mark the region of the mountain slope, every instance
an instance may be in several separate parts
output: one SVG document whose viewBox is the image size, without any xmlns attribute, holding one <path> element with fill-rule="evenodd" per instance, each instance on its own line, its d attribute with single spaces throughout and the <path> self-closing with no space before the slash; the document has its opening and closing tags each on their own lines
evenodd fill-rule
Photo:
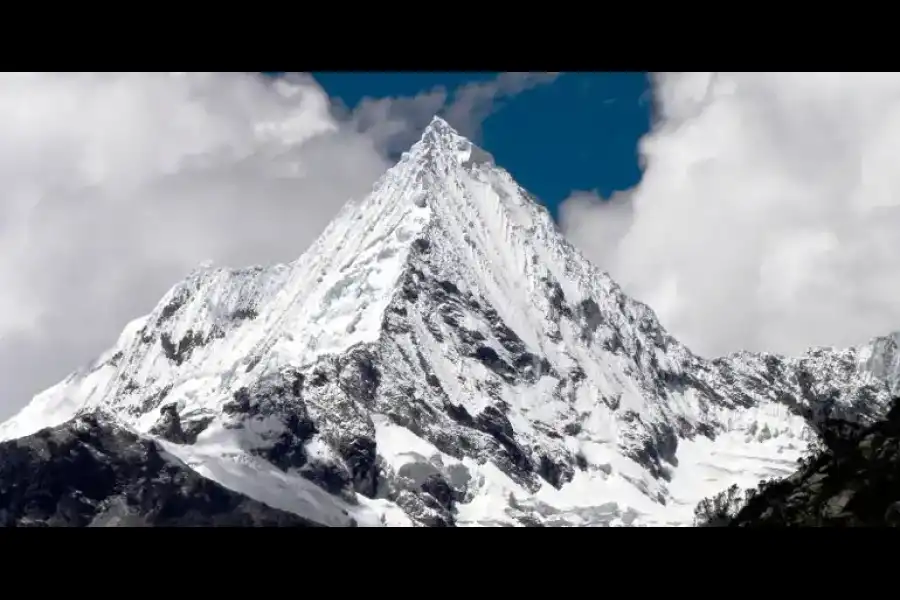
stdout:
<svg viewBox="0 0 900 600">
<path fill-rule="evenodd" d="M 143 439 L 98 415 L 84 415 L 61 426 L 45 429 L 24 438 L 0 443 L 0 527 L 93 526 L 266 526 L 313 527 L 318 525 L 293 514 L 277 510 L 229 490 L 197 474 L 159 447 L 158 443 Z"/>
<path fill-rule="evenodd" d="M 99 407 L 139 433 L 163 438 L 166 449 L 205 476 L 267 504 L 330 525 L 596 525 L 689 523 L 697 500 L 732 484 L 788 473 L 823 409 L 866 422 L 882 414 L 899 377 L 896 338 L 885 338 L 859 350 L 818 350 L 796 359 L 746 353 L 712 361 L 698 357 L 665 332 L 650 309 L 632 299 L 567 242 L 544 210 L 482 151 L 436 118 L 416 145 L 378 181 L 369 197 L 349 203 L 303 256 L 290 265 L 236 270 L 200 269 L 170 291 L 151 314 L 128 325 L 115 347 L 91 366 L 41 394 L 0 429 L 0 440 L 19 437 Z"/>
</svg>

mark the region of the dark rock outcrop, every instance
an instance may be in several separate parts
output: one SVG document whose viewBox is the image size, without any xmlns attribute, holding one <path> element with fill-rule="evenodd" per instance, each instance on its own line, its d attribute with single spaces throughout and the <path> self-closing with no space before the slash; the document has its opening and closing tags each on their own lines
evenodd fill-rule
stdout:
<svg viewBox="0 0 900 600">
<path fill-rule="evenodd" d="M 213 419 L 209 416 L 202 416 L 187 422 L 182 421 L 175 404 L 168 404 L 161 407 L 160 412 L 160 417 L 156 423 L 151 429 L 150 433 L 171 442 L 179 444 L 195 444 L 198 435 L 206 429 Z"/>
<path fill-rule="evenodd" d="M 900 526 L 900 414 L 900 401 L 896 401 L 885 419 L 868 426 L 836 419 L 827 419 L 821 427 L 821 447 L 800 462 L 800 470 L 785 479 L 765 484 L 755 493 L 751 493 L 746 503 L 727 524 L 732 527 L 869 527 Z"/>
<path fill-rule="evenodd" d="M 156 442 L 141 437 L 96 415 L 87 415 L 23 438 L 0 443 L 0 526 L 12 527 L 95 526 L 137 526 L 141 527 L 186 526 L 246 527 L 251 526 L 308 527 L 321 526 L 299 516 L 269 507 L 201 476 L 162 449 Z"/>
</svg>

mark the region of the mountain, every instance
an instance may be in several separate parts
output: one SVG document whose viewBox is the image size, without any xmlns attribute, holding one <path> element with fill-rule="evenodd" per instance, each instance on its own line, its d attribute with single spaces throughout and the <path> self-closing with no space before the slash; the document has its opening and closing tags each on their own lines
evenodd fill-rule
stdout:
<svg viewBox="0 0 900 600">
<path fill-rule="evenodd" d="M 91 365 L 44 392 L 0 428 L 0 441 L 31 436 L 43 428 L 61 426 L 79 415 L 96 415 L 156 444 L 202 476 L 264 504 L 328 526 L 658 525 L 691 523 L 696 502 L 733 484 L 754 485 L 760 479 L 790 473 L 808 438 L 826 415 L 866 424 L 885 414 L 890 396 L 900 387 L 900 336 L 884 337 L 856 350 L 815 349 L 798 358 L 745 353 L 712 360 L 699 357 L 667 333 L 650 308 L 630 298 L 561 235 L 547 212 L 482 150 L 436 117 L 416 144 L 376 184 L 370 196 L 349 202 L 305 254 L 292 264 L 234 270 L 202 267 L 168 292 L 151 314 L 128 325 L 113 348 Z"/>
</svg>

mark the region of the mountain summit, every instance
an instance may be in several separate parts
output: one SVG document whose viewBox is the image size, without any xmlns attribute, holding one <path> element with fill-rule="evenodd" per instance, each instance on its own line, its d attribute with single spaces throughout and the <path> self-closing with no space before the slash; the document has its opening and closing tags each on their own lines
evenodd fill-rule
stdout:
<svg viewBox="0 0 900 600">
<path fill-rule="evenodd" d="M 697 501 L 732 484 L 753 485 L 761 478 L 788 473 L 824 413 L 866 422 L 884 414 L 900 371 L 896 340 L 886 337 L 858 350 L 815 350 L 795 360 L 766 354 L 741 354 L 713 361 L 698 357 L 667 333 L 647 306 L 632 299 L 565 240 L 548 213 L 481 149 L 436 117 L 416 144 L 377 183 L 369 196 L 349 202 L 305 254 L 291 264 L 235 270 L 202 268 L 169 291 L 151 314 L 128 325 L 115 346 L 92 365 L 39 395 L 15 417 L 0 426 L 0 439 L 22 438 L 48 427 L 63 428 L 94 413 L 160 448 L 198 474 L 256 502 L 323 525 L 590 525 L 687 524 Z"/>
</svg>

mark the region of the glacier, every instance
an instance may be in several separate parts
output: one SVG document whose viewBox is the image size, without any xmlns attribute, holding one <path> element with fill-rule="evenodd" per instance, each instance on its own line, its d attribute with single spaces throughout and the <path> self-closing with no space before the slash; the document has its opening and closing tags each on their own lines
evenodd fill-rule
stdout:
<svg viewBox="0 0 900 600">
<path fill-rule="evenodd" d="M 101 413 L 137 434 L 154 440 L 200 475 L 262 503 L 329 526 L 690 526 L 696 502 L 735 483 L 745 487 L 790 473 L 824 414 L 867 422 L 883 415 L 900 385 L 900 335 L 890 335 L 851 349 L 817 348 L 797 358 L 747 352 L 714 359 L 701 358 L 667 333 L 649 307 L 630 297 L 565 239 L 546 210 L 485 152 L 436 116 L 419 141 L 377 182 L 368 197 L 350 200 L 310 248 L 293 264 L 237 269 L 201 267 L 169 291 L 150 314 L 130 323 L 110 351 L 43 393 L 0 427 L 0 441 L 20 438 L 90 413 Z"/>
</svg>

